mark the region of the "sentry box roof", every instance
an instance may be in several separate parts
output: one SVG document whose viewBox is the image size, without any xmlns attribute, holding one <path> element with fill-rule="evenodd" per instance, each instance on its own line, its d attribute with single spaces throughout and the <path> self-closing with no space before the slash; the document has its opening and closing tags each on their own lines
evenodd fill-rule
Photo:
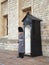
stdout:
<svg viewBox="0 0 49 65">
<path fill-rule="evenodd" d="M 23 19 L 22 22 L 24 22 L 25 25 L 25 23 L 29 23 L 29 24 L 33 22 L 33 21 L 37 21 L 35 22 L 40 21 L 38 22 L 42 21 L 42 20 L 30 14 L 29 13 L 28 11 L 26 15 Z"/>
</svg>

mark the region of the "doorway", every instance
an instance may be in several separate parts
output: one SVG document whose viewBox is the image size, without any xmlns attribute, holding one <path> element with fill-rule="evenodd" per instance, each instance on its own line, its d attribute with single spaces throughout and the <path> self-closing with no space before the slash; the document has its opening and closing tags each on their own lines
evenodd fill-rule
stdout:
<svg viewBox="0 0 49 65">
<path fill-rule="evenodd" d="M 31 53 L 31 28 L 28 24 L 25 28 L 25 53 L 26 55 L 30 55 Z"/>
</svg>

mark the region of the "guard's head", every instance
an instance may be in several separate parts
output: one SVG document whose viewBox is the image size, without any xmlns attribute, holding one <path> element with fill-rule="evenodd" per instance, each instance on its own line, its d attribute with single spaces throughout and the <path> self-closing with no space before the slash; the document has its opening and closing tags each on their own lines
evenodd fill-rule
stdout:
<svg viewBox="0 0 49 65">
<path fill-rule="evenodd" d="M 22 27 L 18 27 L 18 32 L 23 32 L 23 28 Z"/>
</svg>

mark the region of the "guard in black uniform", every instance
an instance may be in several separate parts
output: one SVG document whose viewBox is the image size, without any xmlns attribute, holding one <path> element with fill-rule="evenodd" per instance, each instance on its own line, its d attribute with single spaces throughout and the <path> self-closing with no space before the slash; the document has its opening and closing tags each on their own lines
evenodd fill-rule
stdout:
<svg viewBox="0 0 49 65">
<path fill-rule="evenodd" d="M 25 47 L 24 42 L 23 30 L 23 28 L 22 27 L 18 27 L 19 38 L 18 43 L 18 57 L 20 58 L 24 58 Z"/>
</svg>

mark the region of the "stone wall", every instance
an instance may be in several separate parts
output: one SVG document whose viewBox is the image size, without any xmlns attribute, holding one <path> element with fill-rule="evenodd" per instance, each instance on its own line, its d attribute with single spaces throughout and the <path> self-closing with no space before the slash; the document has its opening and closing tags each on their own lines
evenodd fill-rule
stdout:
<svg viewBox="0 0 49 65">
<path fill-rule="evenodd" d="M 24 18 L 27 12 L 30 12 L 31 14 L 31 1 L 29 0 L 20 0 L 22 1 L 19 0 L 19 26 L 23 27 L 22 19 Z"/>
<path fill-rule="evenodd" d="M 1 0 L 1 2 L 7 1 L 5 0 Z"/>
<path fill-rule="evenodd" d="M 1 6 L 2 16 L 8 15 L 8 1 L 5 1 L 5 2 L 1 4 Z"/>
<path fill-rule="evenodd" d="M 18 15 L 19 17 L 18 10 L 18 0 L 8 0 L 8 10 L 9 8 L 8 13 L 8 39 L 18 39 L 18 21 L 19 23 Z"/>
<path fill-rule="evenodd" d="M 22 20 L 22 17 L 24 17 L 24 12 L 23 12 L 23 16 L 22 16 L 22 11 L 23 11 L 23 9 L 25 9 L 31 6 L 31 14 L 39 18 L 39 19 L 42 19 L 42 22 L 41 22 L 41 39 L 42 39 L 42 52 L 43 52 L 43 56 L 49 56 L 49 0 L 41 0 L 41 1 L 40 0 L 30 0 L 30 1 L 29 0 L 21 0 L 20 5 L 21 5 L 20 7 L 20 25 L 22 25 L 21 20 Z M 28 4 L 26 5 L 26 3 Z M 23 4 L 24 1 L 24 4 Z M 28 2 L 30 2 L 28 3 Z M 30 4 L 32 4 L 30 5 Z M 29 6 L 27 7 L 27 6 Z M 23 5 L 23 6 L 22 5 Z"/>
<path fill-rule="evenodd" d="M 3 34 L 3 27 L 2 29 L 3 26 L 1 18 L 1 0 L 0 1 L 0 38 Z"/>
<path fill-rule="evenodd" d="M 33 0 L 33 9 L 32 7 L 33 11 L 33 15 L 41 19 L 42 19 L 41 26 L 41 31 L 42 43 L 42 47 L 43 55 L 45 56 L 49 56 L 49 0 L 40 0 L 42 1 L 38 0 Z"/>
<path fill-rule="evenodd" d="M 19 14 L 19 9 L 18 0 L 8 0 L 8 40 L 6 44 L 5 42 L 5 50 L 17 50 L 18 48 L 17 39 L 18 41 L 18 26 L 19 18 L 18 20 L 19 15 L 18 12 Z"/>
<path fill-rule="evenodd" d="M 0 25 L 1 23 L 1 0 L 0 1 Z M 0 36 L 1 34 L 1 24 L 0 26 Z"/>
<path fill-rule="evenodd" d="M 22 19 L 26 13 L 27 11 L 26 12 L 24 12 L 24 9 L 31 7 L 31 10 L 30 11 L 32 15 L 33 15 L 39 18 L 42 19 L 42 22 L 41 22 L 41 39 L 42 39 L 42 51 L 43 51 L 43 56 L 49 56 L 49 0 L 42 0 L 40 1 L 40 0 L 8 0 L 8 42 L 7 43 L 4 43 L 4 48 L 10 50 L 12 49 L 12 50 L 16 50 L 16 47 L 17 47 L 17 42 L 16 42 L 18 40 L 18 26 L 22 26 L 24 24 L 22 23 Z M 3 24 L 2 24 L 3 22 L 1 22 L 1 19 L 0 19 L 0 37 L 3 34 L 3 29 L 2 29 L 3 28 Z M 0 14 L 1 14 L 1 3 L 0 3 Z M 12 39 L 14 41 L 15 40 L 15 42 L 13 42 L 13 43 L 11 42 Z M 0 18 L 1 18 L 1 15 L 0 15 Z M 3 11 L 4 13 L 5 11 Z M 7 3 L 6 3 L 7 6 Z M 6 12 L 7 15 L 7 12 Z M 5 6 L 7 8 L 7 7 Z M 6 10 L 7 11 L 7 9 Z M 2 18 L 4 20 L 3 18 Z M 3 3 L 2 3 L 3 4 Z M 18 24 L 19 24 L 19 25 Z M 12 43 L 12 44 L 11 43 Z"/>
<path fill-rule="evenodd" d="M 29 0 L 22 0 L 21 3 L 21 5 L 22 9 L 23 9 L 27 8 L 31 6 L 31 1 Z"/>
<path fill-rule="evenodd" d="M 19 16 L 18 11 L 19 13 L 18 7 L 19 9 L 18 4 L 18 0 L 7 0 L 9 1 L 4 1 L 3 3 L 3 0 L 1 5 L 2 7 L 1 14 L 3 15 L 1 15 L 2 29 L 1 29 L 4 35 L 4 28 L 5 20 L 4 16 L 8 15 L 8 36 L 4 36 L 1 38 L 0 39 L 0 49 L 9 50 L 17 50 L 18 48 L 17 49 L 18 45 L 17 47 L 18 34 L 18 25 L 19 19 L 18 18 Z M 5 42 L 5 40 L 6 40 L 6 41 Z"/>
</svg>

